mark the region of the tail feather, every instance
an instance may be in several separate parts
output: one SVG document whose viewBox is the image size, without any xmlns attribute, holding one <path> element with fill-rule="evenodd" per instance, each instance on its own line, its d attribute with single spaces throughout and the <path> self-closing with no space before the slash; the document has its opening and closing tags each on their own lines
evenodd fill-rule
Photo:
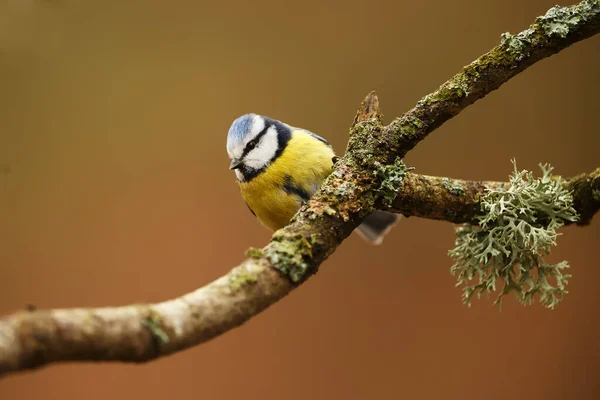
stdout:
<svg viewBox="0 0 600 400">
<path fill-rule="evenodd" d="M 384 237 L 392 227 L 396 224 L 400 217 L 398 214 L 381 211 L 375 211 L 365 218 L 361 224 L 356 230 L 360 235 L 364 239 L 374 245 L 380 245 Z"/>
</svg>

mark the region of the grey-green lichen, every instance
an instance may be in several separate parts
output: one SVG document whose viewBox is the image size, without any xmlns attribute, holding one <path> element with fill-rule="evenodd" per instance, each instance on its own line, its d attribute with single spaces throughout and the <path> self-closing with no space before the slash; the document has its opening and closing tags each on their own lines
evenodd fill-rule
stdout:
<svg viewBox="0 0 600 400">
<path fill-rule="evenodd" d="M 450 193 L 454 195 L 459 196 L 464 194 L 464 189 L 461 184 L 457 181 L 451 182 L 448 178 L 444 178 L 442 181 L 442 186 Z"/>
<path fill-rule="evenodd" d="M 585 0 L 574 6 L 568 7 L 561 7 L 557 6 L 549 9 L 545 15 L 537 18 L 535 24 L 529 28 L 513 36 L 507 32 L 502 34 L 501 39 L 501 48 L 514 58 L 515 61 L 520 61 L 529 56 L 535 44 L 543 42 L 549 38 L 556 36 L 562 38 L 566 38 L 574 29 L 578 29 L 582 23 L 596 17 L 600 14 L 600 0 Z"/>
<path fill-rule="evenodd" d="M 534 29 L 529 28 L 515 35 L 512 35 L 508 32 L 503 33 L 501 36 L 501 41 L 500 45 L 511 55 L 513 56 L 516 61 L 520 61 L 530 55 L 529 49 L 531 49 L 530 45 L 532 42 L 531 38 L 535 32 Z"/>
<path fill-rule="evenodd" d="M 307 238 L 300 234 L 291 235 L 278 231 L 273 236 L 271 245 L 266 250 L 266 256 L 272 262 L 273 267 L 289 277 L 292 282 L 296 283 L 301 281 L 307 277 L 311 271 L 311 266 L 309 262 L 312 257 L 312 245 Z"/>
<path fill-rule="evenodd" d="M 564 221 L 575 221 L 579 218 L 573 206 L 572 192 L 564 188 L 561 178 L 551 178 L 552 167 L 545 165 L 540 165 L 543 177 L 535 179 L 530 171 L 517 171 L 516 164 L 513 159 L 514 170 L 508 187 L 489 191 L 481 198 L 481 209 L 484 214 L 478 217 L 479 226 L 463 225 L 457 229 L 456 247 L 448 253 L 455 262 L 451 269 L 452 275 L 458 275 L 457 286 L 465 284 L 463 294 L 464 303 L 469 304 L 475 292 L 479 298 L 483 292 L 494 292 L 498 281 L 503 282 L 503 287 L 495 302 L 501 304 L 502 296 L 513 291 L 519 301 L 526 305 L 531 304 L 538 293 L 540 303 L 549 308 L 554 308 L 567 292 L 565 286 L 570 276 L 562 271 L 569 266 L 565 261 L 550 265 L 542 257 L 550 253 L 550 247 L 556 244 L 557 230 L 564 225 Z M 469 284 L 475 278 L 477 283 Z M 548 279 L 554 280 L 554 286 Z"/>
<path fill-rule="evenodd" d="M 344 182 L 336 188 L 334 189 L 334 193 L 336 196 L 349 195 L 354 194 L 357 188 L 355 184 L 352 182 Z M 339 177 L 341 176 L 337 175 L 335 176 Z"/>
<path fill-rule="evenodd" d="M 391 165 L 384 165 L 378 162 L 373 163 L 375 166 L 374 175 L 380 179 L 381 183 L 377 189 L 376 194 L 380 199 L 383 205 L 387 207 L 391 206 L 396 197 L 401 187 L 403 179 L 410 170 L 415 169 L 406 166 L 401 158 L 397 158 Z"/>
<path fill-rule="evenodd" d="M 249 284 L 257 282 L 257 276 L 253 274 L 245 272 L 239 272 L 234 274 L 230 277 L 229 286 L 232 292 L 237 292 L 243 287 Z"/>
<path fill-rule="evenodd" d="M 161 316 L 157 313 L 152 310 L 146 319 L 142 321 L 142 325 L 148 330 L 152 337 L 155 342 L 159 345 L 163 345 L 169 343 L 169 338 L 165 331 L 161 327 Z"/>
<path fill-rule="evenodd" d="M 585 0 L 574 6 L 570 7 L 554 7 L 547 11 L 545 15 L 537 18 L 536 23 L 540 25 L 548 36 L 557 36 L 561 38 L 566 38 L 571 31 L 578 28 L 582 23 L 600 15 L 600 0 Z"/>
</svg>

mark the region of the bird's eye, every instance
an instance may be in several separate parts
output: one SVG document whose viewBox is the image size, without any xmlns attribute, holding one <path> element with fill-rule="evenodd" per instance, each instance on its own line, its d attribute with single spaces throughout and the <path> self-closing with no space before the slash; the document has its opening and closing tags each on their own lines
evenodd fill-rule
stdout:
<svg viewBox="0 0 600 400">
<path fill-rule="evenodd" d="M 250 150 L 254 149 L 256 145 L 256 141 L 254 140 L 253 140 L 249 142 L 246 147 L 249 151 Z"/>
</svg>

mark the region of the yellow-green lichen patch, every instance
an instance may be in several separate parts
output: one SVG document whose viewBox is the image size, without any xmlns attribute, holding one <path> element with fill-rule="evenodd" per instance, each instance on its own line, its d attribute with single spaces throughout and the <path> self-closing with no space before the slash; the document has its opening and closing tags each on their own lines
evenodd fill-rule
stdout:
<svg viewBox="0 0 600 400">
<path fill-rule="evenodd" d="M 142 325 L 148 330 L 151 335 L 154 342 L 158 345 L 163 345 L 169 343 L 169 338 L 167 334 L 161 326 L 161 315 L 154 311 L 150 311 L 150 314 L 142 321 Z"/>
<path fill-rule="evenodd" d="M 413 115 L 408 115 L 402 118 L 398 118 L 392 122 L 388 128 L 388 131 L 397 132 L 400 136 L 401 140 L 411 140 L 418 139 L 426 127 L 425 121 Z M 419 101 L 420 104 L 429 104 L 429 102 L 440 101 L 442 98 L 442 94 L 431 97 L 427 97 Z"/>
<path fill-rule="evenodd" d="M 323 211 L 327 215 L 332 216 L 336 215 L 336 210 L 329 206 L 326 206 Z"/>
<path fill-rule="evenodd" d="M 259 259 L 263 257 L 264 256 L 264 252 L 263 250 L 258 248 L 250 247 L 246 252 L 246 256 L 255 259 Z"/>
<path fill-rule="evenodd" d="M 246 272 L 234 272 L 230 278 L 229 287 L 233 293 L 239 291 L 243 287 L 250 284 L 256 283 L 258 279 L 256 275 Z"/>
<path fill-rule="evenodd" d="M 306 279 L 312 271 L 310 262 L 312 258 L 312 245 L 306 237 L 299 233 L 295 234 L 285 233 L 278 231 L 273 236 L 271 244 L 266 249 L 266 256 L 271 262 L 273 267 L 289 277 L 292 282 L 296 283 Z"/>
<path fill-rule="evenodd" d="M 468 80 L 464 75 L 464 73 L 459 73 L 449 81 L 440 86 L 438 90 L 422 98 L 418 103 L 421 106 L 429 105 L 442 102 L 455 102 L 468 95 L 469 91 Z"/>
</svg>

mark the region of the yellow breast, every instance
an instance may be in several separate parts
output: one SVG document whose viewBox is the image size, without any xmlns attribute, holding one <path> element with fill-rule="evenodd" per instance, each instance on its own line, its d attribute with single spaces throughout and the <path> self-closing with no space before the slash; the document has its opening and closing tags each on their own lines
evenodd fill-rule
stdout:
<svg viewBox="0 0 600 400">
<path fill-rule="evenodd" d="M 303 131 L 297 130 L 292 132 L 292 136 L 282 154 L 261 173 L 249 182 L 239 182 L 242 196 L 250 208 L 261 222 L 272 230 L 276 230 L 285 226 L 301 206 L 303 199 L 298 193 L 304 192 L 310 197 L 316 191 L 323 181 L 332 171 L 334 152 L 329 146 Z M 290 190 L 290 187 L 299 189 L 298 191 Z"/>
</svg>

